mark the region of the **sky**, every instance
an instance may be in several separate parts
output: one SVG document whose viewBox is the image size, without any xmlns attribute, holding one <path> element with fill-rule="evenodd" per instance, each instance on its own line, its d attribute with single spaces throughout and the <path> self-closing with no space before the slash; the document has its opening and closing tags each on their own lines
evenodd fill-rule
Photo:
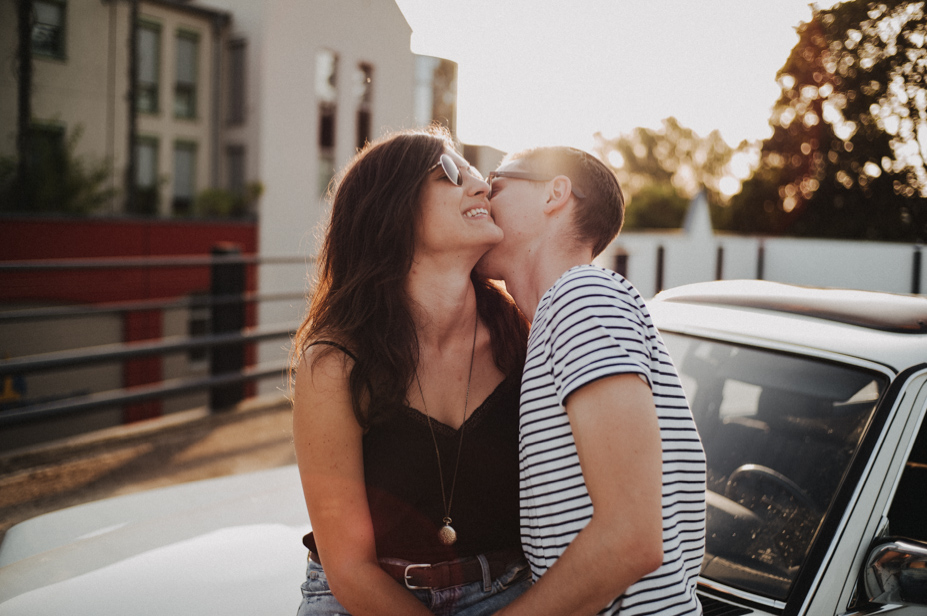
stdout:
<svg viewBox="0 0 927 616">
<path fill-rule="evenodd" d="M 671 116 L 703 137 L 717 128 L 729 146 L 770 136 L 769 113 L 780 92 L 775 77 L 798 40 L 796 26 L 811 19 L 809 0 L 459 0 L 395 0 L 412 29 L 411 48 L 414 53 L 442 57 L 458 62 L 458 136 L 465 143 L 487 145 L 509 152 L 537 145 L 562 144 L 592 150 L 596 131 L 608 139 L 629 133 L 636 127 L 658 129 L 663 119 Z M 838 0 L 818 0 L 818 7 L 830 7 Z"/>
</svg>

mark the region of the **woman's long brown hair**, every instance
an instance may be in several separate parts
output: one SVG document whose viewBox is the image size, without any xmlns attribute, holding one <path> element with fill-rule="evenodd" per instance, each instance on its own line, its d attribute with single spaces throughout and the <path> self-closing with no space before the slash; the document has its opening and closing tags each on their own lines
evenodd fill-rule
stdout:
<svg viewBox="0 0 927 616">
<path fill-rule="evenodd" d="M 404 402 L 418 363 L 418 342 L 405 288 L 406 276 L 411 269 L 420 196 L 428 172 L 445 150 L 457 150 L 448 132 L 434 126 L 428 130 L 396 132 L 364 148 L 346 168 L 334 193 L 330 221 L 318 259 L 315 281 L 309 297 L 308 314 L 296 332 L 292 355 L 294 370 L 310 344 L 320 341 L 335 342 L 347 348 L 355 358 L 349 379 L 354 414 L 365 430 L 379 413 Z M 473 273 L 471 277 L 476 293 L 478 315 L 490 330 L 494 362 L 506 376 L 523 368 L 529 326 L 508 295 L 493 283 Z M 336 350 L 328 345 L 321 345 L 312 362 Z"/>
</svg>

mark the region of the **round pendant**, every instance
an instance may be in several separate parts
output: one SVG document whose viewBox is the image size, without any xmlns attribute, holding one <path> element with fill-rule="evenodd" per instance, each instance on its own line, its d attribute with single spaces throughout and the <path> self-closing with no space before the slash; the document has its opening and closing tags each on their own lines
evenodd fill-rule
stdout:
<svg viewBox="0 0 927 616">
<path fill-rule="evenodd" d="M 447 524 L 440 528 L 439 533 L 439 538 L 443 544 L 448 546 L 454 544 L 457 539 L 457 535 L 455 530 L 451 526 Z"/>
</svg>

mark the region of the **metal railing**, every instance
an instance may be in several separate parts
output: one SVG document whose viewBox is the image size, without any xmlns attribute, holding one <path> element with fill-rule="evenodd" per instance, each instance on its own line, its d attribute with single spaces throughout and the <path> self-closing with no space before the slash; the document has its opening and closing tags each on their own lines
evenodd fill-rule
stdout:
<svg viewBox="0 0 927 616">
<path fill-rule="evenodd" d="M 118 364 L 142 358 L 163 358 L 167 355 L 206 349 L 208 358 L 207 374 L 174 378 L 103 391 L 83 392 L 50 400 L 35 396 L 0 405 L 0 428 L 157 400 L 193 392 L 209 392 L 209 408 L 214 411 L 231 408 L 246 396 L 244 383 L 285 376 L 287 368 L 285 360 L 266 365 L 246 365 L 246 346 L 265 341 L 292 337 L 295 330 L 294 324 L 246 326 L 246 306 L 302 300 L 304 293 L 259 294 L 245 291 L 246 267 L 294 264 L 309 265 L 305 257 L 263 257 L 237 254 L 237 249 L 223 246 L 214 248 L 211 256 L 85 259 L 0 262 L 0 274 L 24 272 L 37 275 L 63 271 L 209 267 L 210 288 L 208 293 L 184 296 L 26 309 L 16 308 L 0 312 L 0 326 L 16 327 L 26 323 L 108 315 L 126 316 L 137 312 L 160 313 L 169 310 L 201 310 L 208 313 L 209 325 L 203 335 L 174 335 L 155 339 L 131 341 L 49 352 L 0 360 L 0 383 L 8 389 L 11 381 L 42 373 L 105 364 Z"/>
</svg>

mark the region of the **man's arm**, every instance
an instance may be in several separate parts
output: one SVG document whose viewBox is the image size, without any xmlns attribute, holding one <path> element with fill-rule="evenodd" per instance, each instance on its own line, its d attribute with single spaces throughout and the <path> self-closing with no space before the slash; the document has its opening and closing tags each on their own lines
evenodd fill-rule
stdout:
<svg viewBox="0 0 927 616">
<path fill-rule="evenodd" d="M 658 422 L 651 390 L 637 374 L 622 374 L 598 380 L 569 395 L 566 405 L 584 478 L 593 506 L 593 514 L 589 523 L 574 539 L 557 561 L 530 590 L 498 614 L 506 616 L 582 615 L 595 614 L 620 595 L 632 584 L 662 565 L 662 451 Z"/>
</svg>

